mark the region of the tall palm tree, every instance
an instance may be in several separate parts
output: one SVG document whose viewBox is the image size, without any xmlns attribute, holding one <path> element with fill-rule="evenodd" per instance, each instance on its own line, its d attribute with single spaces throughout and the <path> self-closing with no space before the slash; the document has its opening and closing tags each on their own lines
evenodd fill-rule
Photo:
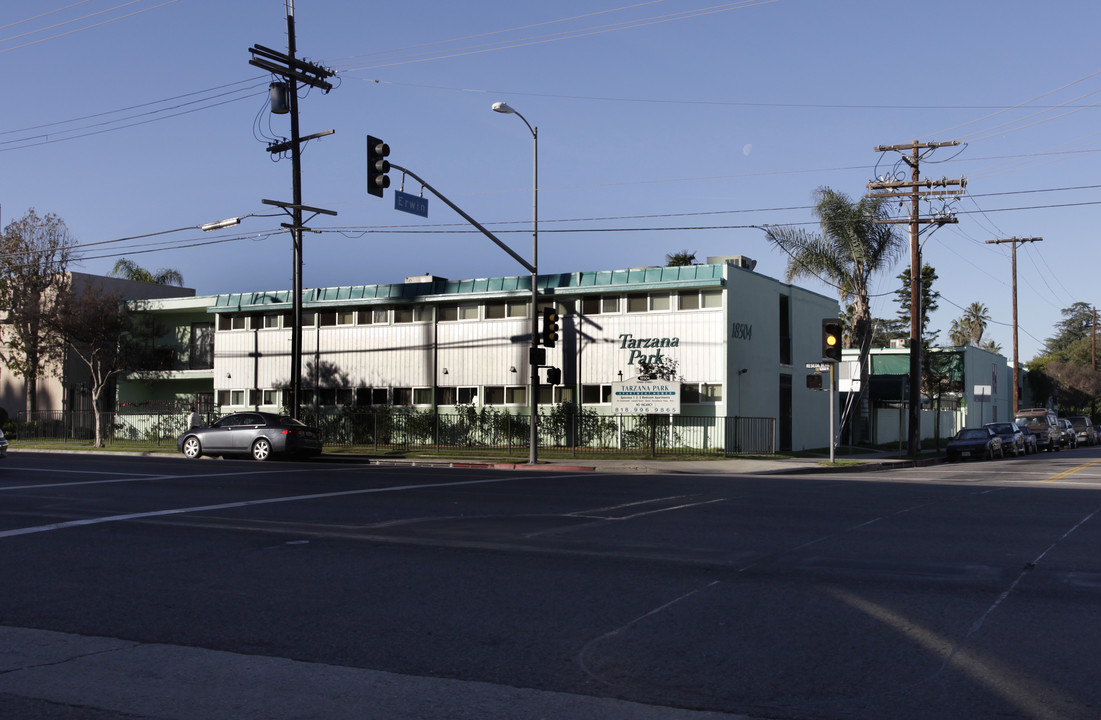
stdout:
<svg viewBox="0 0 1101 720">
<path fill-rule="evenodd" d="M 779 227 L 766 229 L 768 241 L 789 255 L 786 271 L 787 282 L 799 277 L 813 277 L 836 287 L 842 305 L 851 304 L 851 330 L 849 336 L 859 349 L 859 360 L 862 376 L 866 378 L 873 331 L 869 294 L 870 281 L 875 274 L 889 269 L 905 248 L 904 240 L 895 230 L 893 225 L 880 223 L 890 217 L 885 199 L 864 197 L 855 202 L 843 193 L 824 186 L 816 191 L 816 204 L 813 212 L 819 221 L 820 233 L 809 232 L 801 228 Z"/>
<path fill-rule="evenodd" d="M 165 268 L 159 269 L 155 272 L 151 272 L 127 258 L 120 258 L 107 276 L 125 279 L 162 285 L 183 286 L 184 281 L 181 273 L 177 269 Z"/>
<path fill-rule="evenodd" d="M 821 233 L 810 233 L 800 228 L 767 228 L 767 238 L 774 246 L 789 254 L 785 278 L 790 282 L 797 277 L 813 277 L 836 287 L 842 304 L 852 303 L 853 338 L 860 348 L 862 359 L 869 348 L 871 315 L 869 295 L 869 287 L 872 276 L 889 268 L 902 252 L 905 242 L 892 225 L 877 222 L 889 218 L 885 199 L 864 197 L 855 203 L 843 193 L 824 187 L 816 192 L 817 201 L 813 212 L 819 221 Z"/>
</svg>

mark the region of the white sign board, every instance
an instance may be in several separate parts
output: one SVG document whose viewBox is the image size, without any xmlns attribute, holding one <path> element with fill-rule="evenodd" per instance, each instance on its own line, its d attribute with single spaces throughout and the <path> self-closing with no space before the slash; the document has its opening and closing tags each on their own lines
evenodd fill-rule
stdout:
<svg viewBox="0 0 1101 720">
<path fill-rule="evenodd" d="M 974 401 L 978 403 L 985 403 L 991 401 L 991 394 L 992 386 L 988 385 L 974 385 Z"/>
<path fill-rule="evenodd" d="M 611 409 L 614 414 L 636 415 L 651 414 L 679 414 L 681 402 L 680 395 L 681 387 L 679 381 L 669 381 L 658 379 L 635 379 L 612 383 Z"/>
</svg>

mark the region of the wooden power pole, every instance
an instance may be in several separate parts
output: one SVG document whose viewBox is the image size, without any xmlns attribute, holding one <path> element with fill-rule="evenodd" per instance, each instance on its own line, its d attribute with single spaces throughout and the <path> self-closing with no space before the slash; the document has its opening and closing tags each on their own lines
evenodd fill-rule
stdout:
<svg viewBox="0 0 1101 720">
<path fill-rule="evenodd" d="M 1013 401 L 1013 410 L 1015 416 L 1020 406 L 1019 364 L 1018 349 L 1018 320 L 1017 271 L 1016 250 L 1019 243 L 1043 241 L 1041 237 L 1021 238 L 1015 238 L 988 240 L 987 244 L 1011 243 L 1012 287 L 1012 313 L 1013 335 L 1013 382 L 1014 386 Z"/>
<path fill-rule="evenodd" d="M 921 268 L 919 234 L 922 225 L 938 226 L 959 222 L 947 211 L 923 218 L 920 213 L 920 200 L 951 200 L 962 194 L 966 184 L 966 179 L 951 180 L 945 177 L 939 180 L 921 179 L 919 169 L 921 160 L 937 148 L 960 145 L 959 141 L 921 143 L 917 140 L 908 144 L 875 147 L 876 152 L 896 151 L 902 153 L 901 158 L 911 169 L 911 180 L 881 179 L 867 184 L 869 198 L 910 198 L 910 218 L 878 221 L 887 224 L 904 224 L 909 225 L 911 265 L 911 295 L 910 312 L 911 316 L 909 390 L 908 455 L 916 457 L 920 451 L 921 369 L 922 365 L 921 328 Z M 958 185 L 959 189 L 946 189 Z"/>
</svg>

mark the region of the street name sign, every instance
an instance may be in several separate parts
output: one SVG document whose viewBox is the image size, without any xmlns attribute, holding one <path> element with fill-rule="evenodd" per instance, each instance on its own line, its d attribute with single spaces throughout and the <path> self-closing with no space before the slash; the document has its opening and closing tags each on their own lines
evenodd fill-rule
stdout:
<svg viewBox="0 0 1101 720">
<path fill-rule="evenodd" d="M 428 199 L 399 191 L 395 191 L 395 209 L 397 210 L 427 218 L 428 216 Z"/>
</svg>

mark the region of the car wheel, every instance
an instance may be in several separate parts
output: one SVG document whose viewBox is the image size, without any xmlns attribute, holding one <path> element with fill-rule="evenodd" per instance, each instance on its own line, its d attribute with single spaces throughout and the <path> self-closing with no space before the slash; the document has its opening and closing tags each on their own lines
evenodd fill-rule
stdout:
<svg viewBox="0 0 1101 720">
<path fill-rule="evenodd" d="M 186 438 L 183 444 L 183 454 L 188 458 L 194 459 L 199 458 L 202 454 L 202 449 L 200 441 L 197 437 L 192 436 L 187 438 Z"/>
<path fill-rule="evenodd" d="M 258 461 L 263 461 L 268 460 L 271 456 L 271 442 L 265 438 L 258 438 L 253 444 L 251 450 L 252 458 Z"/>
</svg>

